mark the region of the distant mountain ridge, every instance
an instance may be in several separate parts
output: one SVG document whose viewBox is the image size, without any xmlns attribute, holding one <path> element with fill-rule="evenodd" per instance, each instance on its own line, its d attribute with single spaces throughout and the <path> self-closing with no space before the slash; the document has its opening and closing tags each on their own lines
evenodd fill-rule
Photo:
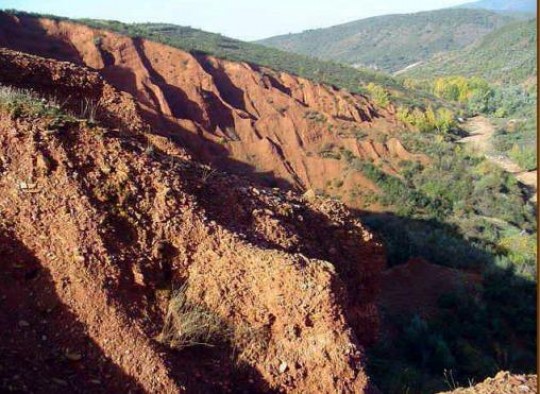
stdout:
<svg viewBox="0 0 540 394">
<path fill-rule="evenodd" d="M 515 84 L 530 81 L 537 76 L 537 20 L 535 18 L 525 21 L 521 21 L 509 24 L 489 34 L 470 46 L 464 49 L 447 53 L 443 53 L 434 57 L 424 64 L 419 65 L 403 72 L 404 76 L 422 79 L 453 75 L 476 76 L 484 78 L 495 83 L 506 83 Z"/>
<path fill-rule="evenodd" d="M 436 53 L 456 50 L 466 47 L 485 35 L 515 20 L 513 17 L 485 10 L 454 8 L 410 14 L 388 15 L 369 18 L 327 28 L 305 31 L 301 33 L 278 36 L 258 41 L 261 44 L 292 52 L 355 65 L 369 66 L 389 72 L 395 72 L 417 62 L 427 60 Z"/>
<path fill-rule="evenodd" d="M 534 0 L 481 0 L 478 1 L 467 3 L 457 6 L 458 8 L 481 9 L 496 11 L 514 12 L 535 13 L 537 12 L 537 2 Z"/>
</svg>

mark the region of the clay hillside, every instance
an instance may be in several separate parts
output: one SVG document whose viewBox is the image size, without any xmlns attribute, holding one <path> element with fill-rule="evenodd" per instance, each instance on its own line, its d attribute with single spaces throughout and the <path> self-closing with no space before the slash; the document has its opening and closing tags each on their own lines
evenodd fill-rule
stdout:
<svg viewBox="0 0 540 394">
<path fill-rule="evenodd" d="M 116 88 L 132 95 L 139 105 L 141 115 L 154 131 L 186 147 L 199 160 L 210 163 L 219 168 L 242 175 L 255 175 L 253 179 L 266 179 L 266 185 L 294 188 L 298 190 L 316 189 L 328 191 L 330 182 L 340 181 L 340 193 L 348 204 L 353 202 L 349 196 L 352 188 L 359 185 L 375 191 L 376 186 L 357 171 L 349 171 L 346 162 L 338 158 L 345 150 L 355 156 L 383 163 L 384 169 L 392 174 L 401 160 L 426 160 L 407 152 L 397 137 L 403 125 L 398 124 L 391 106 L 387 109 L 378 107 L 364 97 L 328 86 L 313 83 L 305 79 L 243 63 L 234 63 L 202 55 L 196 56 L 177 49 L 142 39 L 136 39 L 68 22 L 2 15 L 1 20 L 0 45 L 40 56 L 66 61 L 96 69 L 107 82 Z M 387 142 L 381 142 L 380 134 L 388 134 Z"/>
<path fill-rule="evenodd" d="M 471 377 L 481 381 L 501 370 L 528 374 L 534 364 L 534 288 L 528 240 L 534 236 L 533 211 L 523 188 L 506 174 L 455 148 L 458 133 L 418 133 L 407 109 L 394 107 L 382 88 L 373 85 L 370 97 L 253 64 L 229 61 L 69 21 L 0 12 L 0 333 L 0 392 L 43 393 L 431 393 L 449 389 L 447 371 L 455 370 L 461 386 Z M 452 184 L 430 168 L 433 162 L 462 176 L 470 163 L 477 178 L 460 179 L 460 188 L 475 198 L 474 203 L 449 205 L 430 180 Z M 532 391 L 533 376 L 497 375 L 497 384 L 511 383 Z M 508 231 L 485 235 L 467 219 L 507 225 Z M 411 108 L 411 114 L 441 120 L 449 109 Z M 415 169 L 431 182 L 421 192 L 412 192 Z M 415 214 L 432 206 L 436 213 L 428 219 Z M 433 140 L 449 150 L 435 150 Z M 480 178 L 484 187 L 469 187 Z M 393 215 L 399 208 L 410 215 Z M 470 231 L 472 242 L 461 234 Z"/>
<path fill-rule="evenodd" d="M 296 194 L 253 185 L 236 176 L 199 164 L 192 154 L 239 169 L 249 167 L 234 158 L 244 157 L 247 147 L 267 159 L 261 163 L 292 183 L 309 184 L 311 174 L 302 170 L 304 157 L 286 156 L 271 125 L 288 125 L 298 145 L 319 147 L 322 131 L 306 134 L 309 108 L 320 108 L 334 114 L 336 124 L 387 122 L 365 99 L 331 91 L 285 75 L 272 76 L 244 65 L 197 59 L 179 51 L 65 23 L 2 18 L 1 44 L 50 58 L 1 49 L 0 59 L 2 94 L 19 97 L 2 110 L 0 129 L 2 152 L 1 205 L 2 301 L 1 330 L 15 333 L 1 343 L 1 388 L 34 392 L 233 392 L 274 391 L 307 392 L 369 392 L 370 382 L 365 371 L 365 355 L 362 345 L 372 342 L 378 333 L 378 316 L 374 302 L 378 288 L 377 279 L 385 260 L 383 248 L 373 235 L 339 203 L 313 198 L 307 201 Z M 41 101 L 15 88 L 31 88 L 50 101 Z M 250 93 L 240 96 L 232 83 L 233 78 Z M 210 345 L 178 352 L 193 341 Z M 287 106 L 291 116 L 283 116 L 278 106 Z M 236 153 L 226 157 L 224 145 Z M 321 164 L 320 172 L 334 170 Z M 172 63 L 187 72 L 175 72 Z M 167 74 L 167 83 L 155 70 Z"/>
</svg>

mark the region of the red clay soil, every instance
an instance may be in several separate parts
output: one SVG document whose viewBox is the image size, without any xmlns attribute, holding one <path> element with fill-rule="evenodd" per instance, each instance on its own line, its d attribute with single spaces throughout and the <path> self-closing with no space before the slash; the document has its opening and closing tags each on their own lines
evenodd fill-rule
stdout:
<svg viewBox="0 0 540 394">
<path fill-rule="evenodd" d="M 175 141 L 152 130 L 139 115 L 141 111 L 147 115 L 152 103 L 140 107 L 132 97 L 111 87 L 98 72 L 65 63 L 1 49 L 0 54 L 0 83 L 31 88 L 66 103 L 66 108 L 76 112 L 81 97 L 91 97 L 99 103 L 98 124 L 13 114 L 0 109 L 0 262 L 0 331 L 9 334 L 0 341 L 0 389 L 27 392 L 146 392 L 150 393 L 215 392 L 367 393 L 373 390 L 364 369 L 365 359 L 363 347 L 377 337 L 379 320 L 375 303 L 385 257 L 381 244 L 341 203 L 253 185 L 239 177 L 197 163 Z M 241 340 L 208 349 L 172 350 L 154 340 L 161 331 L 171 290 L 187 283 L 187 298 L 216 314 L 234 332 L 252 333 Z M 105 41 L 118 46 L 114 56 L 135 57 L 133 43 L 107 35 Z M 219 93 L 193 57 L 187 65 L 209 92 Z M 75 42 L 85 39 L 86 28 L 68 29 L 46 20 L 44 26 L 54 26 Z M 92 39 L 84 60 L 98 67 L 101 57 L 92 52 Z M 201 125 L 214 119 L 201 105 Z M 128 78 L 141 84 L 148 69 L 140 68 L 141 75 Z M 136 97 L 144 102 L 143 84 Z M 147 79 L 145 88 L 159 92 Z"/>
<path fill-rule="evenodd" d="M 113 86 L 134 96 L 146 121 L 150 123 L 155 131 L 187 147 L 194 156 L 227 171 L 273 182 L 278 186 L 303 190 L 319 189 L 341 197 L 349 206 L 362 207 L 362 192 L 377 191 L 376 186 L 358 172 L 350 170 L 347 161 L 340 157 L 346 149 L 359 158 L 382 163 L 387 172 L 394 174 L 400 160 L 427 160 L 426 156 L 409 154 L 396 137 L 404 126 L 398 123 L 392 109 L 377 108 L 364 97 L 297 77 L 244 63 L 235 63 L 206 56 L 195 56 L 184 51 L 142 39 L 128 37 L 64 21 L 12 16 L 0 13 L 0 46 L 88 66 L 96 70 Z M 390 139 L 385 143 L 375 141 L 384 134 Z M 343 186 L 331 188 L 336 182 Z"/>
<path fill-rule="evenodd" d="M 432 316 L 438 309 L 437 302 L 441 296 L 460 290 L 475 291 L 475 286 L 481 283 L 480 275 L 430 263 L 420 258 L 410 259 L 406 264 L 396 266 L 383 271 L 381 275 L 381 289 L 378 300 L 378 304 L 388 315 L 412 315 L 416 314 L 425 318 Z"/>
<path fill-rule="evenodd" d="M 534 394 L 538 393 L 538 380 L 537 375 L 514 375 L 508 372 L 501 371 L 493 378 L 488 378 L 483 382 L 467 388 L 460 388 L 440 394 Z"/>
</svg>

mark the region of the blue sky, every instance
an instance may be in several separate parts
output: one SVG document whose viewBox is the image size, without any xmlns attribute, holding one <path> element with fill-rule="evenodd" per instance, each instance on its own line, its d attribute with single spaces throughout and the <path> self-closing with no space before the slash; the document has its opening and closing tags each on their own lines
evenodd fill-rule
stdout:
<svg viewBox="0 0 540 394">
<path fill-rule="evenodd" d="M 71 17 L 83 17 L 119 20 L 125 22 L 166 22 L 190 26 L 245 40 L 252 40 L 314 28 L 325 27 L 366 17 L 394 13 L 404 13 L 443 8 L 466 2 L 466 0 L 380 0 L 376 1 L 358 0 L 267 0 L 263 1 L 251 0 L 157 0 L 153 1 L 131 0 L 97 0 L 87 1 L 65 0 L 0 0 L 0 8 L 39 12 Z"/>
</svg>

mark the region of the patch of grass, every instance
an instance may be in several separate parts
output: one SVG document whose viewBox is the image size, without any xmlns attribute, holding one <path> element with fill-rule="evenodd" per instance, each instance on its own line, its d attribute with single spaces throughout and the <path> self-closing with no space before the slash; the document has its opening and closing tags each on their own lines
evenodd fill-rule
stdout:
<svg viewBox="0 0 540 394">
<path fill-rule="evenodd" d="M 92 124 L 96 124 L 100 107 L 99 103 L 95 101 L 88 99 L 84 99 L 81 103 L 81 107 L 80 118 L 88 120 L 88 122 Z"/>
<path fill-rule="evenodd" d="M 43 97 L 32 91 L 32 90 L 15 88 L 10 86 L 0 85 L 0 109 L 6 112 L 13 118 L 25 117 L 38 118 L 45 118 L 50 120 L 48 127 L 51 129 L 61 128 L 67 124 L 81 121 L 85 121 L 90 125 L 97 125 L 100 106 L 98 102 L 88 99 L 84 99 L 80 104 L 80 109 L 72 111 L 68 110 L 53 97 Z"/>
<path fill-rule="evenodd" d="M 268 327 L 252 327 L 246 324 L 239 323 L 233 326 L 227 324 L 216 314 L 204 306 L 188 299 L 186 293 L 188 284 L 184 285 L 172 293 L 169 303 L 162 330 L 155 340 L 173 349 L 180 351 L 187 348 L 196 346 L 213 347 L 219 346 L 230 350 L 233 357 L 238 365 L 254 363 L 265 356 L 271 336 Z"/>
</svg>

